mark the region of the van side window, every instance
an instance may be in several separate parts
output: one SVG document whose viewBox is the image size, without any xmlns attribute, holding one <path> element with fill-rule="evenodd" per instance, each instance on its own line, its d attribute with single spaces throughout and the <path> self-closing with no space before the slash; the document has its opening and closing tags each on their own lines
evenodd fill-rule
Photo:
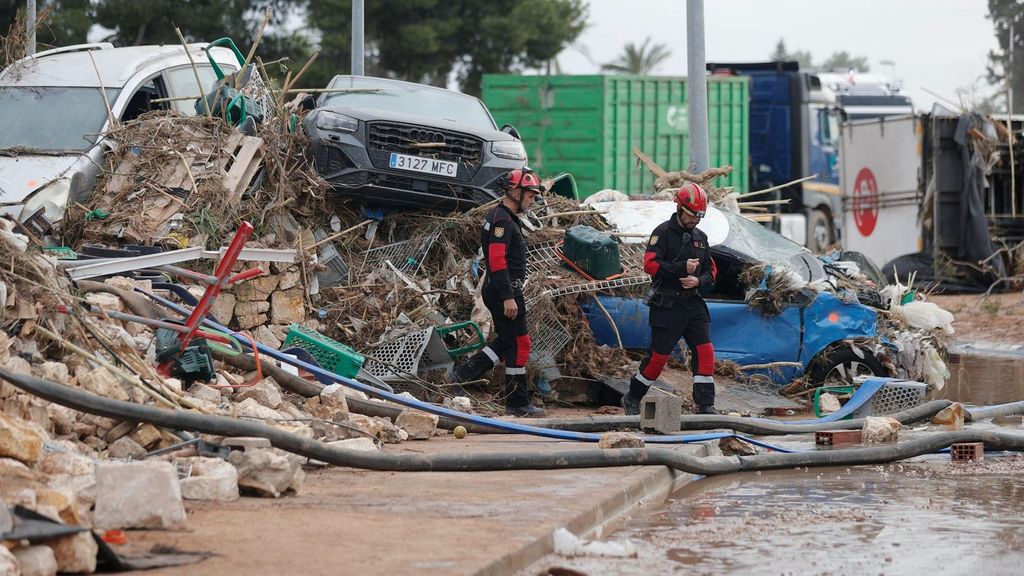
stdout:
<svg viewBox="0 0 1024 576">
<path fill-rule="evenodd" d="M 171 97 L 176 99 L 171 102 L 172 109 L 184 116 L 196 116 L 195 102 L 204 94 L 208 94 L 216 84 L 217 78 L 211 66 L 197 65 L 196 69 L 202 84 L 202 90 L 197 86 L 196 75 L 191 66 L 173 69 L 165 72 Z M 178 98 L 188 98 L 183 100 Z"/>
<path fill-rule="evenodd" d="M 145 83 L 138 88 L 126 106 L 121 118 L 122 122 L 132 120 L 147 112 L 164 109 L 168 107 L 166 102 L 151 102 L 155 100 L 166 97 L 166 90 L 161 76 L 156 76 Z"/>
</svg>

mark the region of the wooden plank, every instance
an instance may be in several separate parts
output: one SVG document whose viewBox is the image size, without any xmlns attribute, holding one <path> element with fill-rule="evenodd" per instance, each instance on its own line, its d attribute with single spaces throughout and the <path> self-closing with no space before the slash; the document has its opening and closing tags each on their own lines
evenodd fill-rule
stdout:
<svg viewBox="0 0 1024 576">
<path fill-rule="evenodd" d="M 236 203 L 240 201 L 243 193 L 257 172 L 263 161 L 264 146 L 263 139 L 256 137 L 245 137 L 234 155 L 234 161 L 222 183 L 229 193 L 229 202 Z"/>
<path fill-rule="evenodd" d="M 130 154 L 118 164 L 113 173 L 115 173 L 107 183 L 104 194 L 112 197 L 123 192 L 134 180 L 135 176 L 134 170 L 138 157 Z"/>
</svg>

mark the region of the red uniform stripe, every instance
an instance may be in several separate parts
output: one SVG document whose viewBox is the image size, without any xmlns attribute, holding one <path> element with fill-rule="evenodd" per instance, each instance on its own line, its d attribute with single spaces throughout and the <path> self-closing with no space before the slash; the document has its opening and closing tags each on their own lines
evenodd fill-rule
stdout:
<svg viewBox="0 0 1024 576">
<path fill-rule="evenodd" d="M 715 281 L 717 277 L 717 265 L 713 258 L 709 256 L 709 258 L 711 265 L 711 269 L 710 271 L 712 280 Z"/>
<path fill-rule="evenodd" d="M 498 272 L 507 268 L 506 253 L 507 248 L 505 244 L 493 242 L 488 245 L 488 261 L 490 272 Z"/>
<path fill-rule="evenodd" d="M 656 260 L 656 254 L 650 251 L 644 253 L 644 271 L 653 277 L 660 270 L 660 264 Z"/>
<path fill-rule="evenodd" d="M 713 376 L 714 366 L 714 351 L 713 344 L 709 342 L 695 346 L 697 357 L 697 371 L 699 375 L 709 376 Z"/>
<path fill-rule="evenodd" d="M 669 358 L 669 355 L 651 351 L 650 359 L 641 372 L 642 375 L 649 380 L 656 380 L 660 375 Z"/>
<path fill-rule="evenodd" d="M 516 356 L 515 358 L 516 366 L 520 367 L 525 366 L 529 358 L 531 347 L 531 339 L 529 335 L 516 336 Z"/>
</svg>

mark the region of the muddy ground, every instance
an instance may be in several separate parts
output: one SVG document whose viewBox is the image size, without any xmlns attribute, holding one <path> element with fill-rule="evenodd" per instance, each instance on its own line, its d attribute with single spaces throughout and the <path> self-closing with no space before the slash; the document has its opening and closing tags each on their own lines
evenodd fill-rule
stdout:
<svg viewBox="0 0 1024 576">
<path fill-rule="evenodd" d="M 953 341 L 975 341 L 1014 344 L 1024 344 L 1024 293 L 1017 292 L 988 295 L 929 295 L 928 299 L 955 315 Z"/>
</svg>

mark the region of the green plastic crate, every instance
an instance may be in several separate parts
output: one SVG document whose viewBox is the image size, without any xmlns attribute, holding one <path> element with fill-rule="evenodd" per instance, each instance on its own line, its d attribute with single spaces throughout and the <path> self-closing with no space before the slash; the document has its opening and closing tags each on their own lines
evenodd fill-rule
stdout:
<svg viewBox="0 0 1024 576">
<path fill-rule="evenodd" d="M 308 351 L 322 368 L 336 374 L 350 378 L 355 377 L 363 366 L 364 357 L 351 348 L 316 331 L 298 324 L 291 324 L 282 349 L 298 347 Z"/>
<path fill-rule="evenodd" d="M 564 239 L 561 249 L 564 256 L 591 278 L 602 280 L 621 273 L 622 269 L 618 244 L 611 236 L 586 225 L 577 225 L 567 230 Z"/>
</svg>

